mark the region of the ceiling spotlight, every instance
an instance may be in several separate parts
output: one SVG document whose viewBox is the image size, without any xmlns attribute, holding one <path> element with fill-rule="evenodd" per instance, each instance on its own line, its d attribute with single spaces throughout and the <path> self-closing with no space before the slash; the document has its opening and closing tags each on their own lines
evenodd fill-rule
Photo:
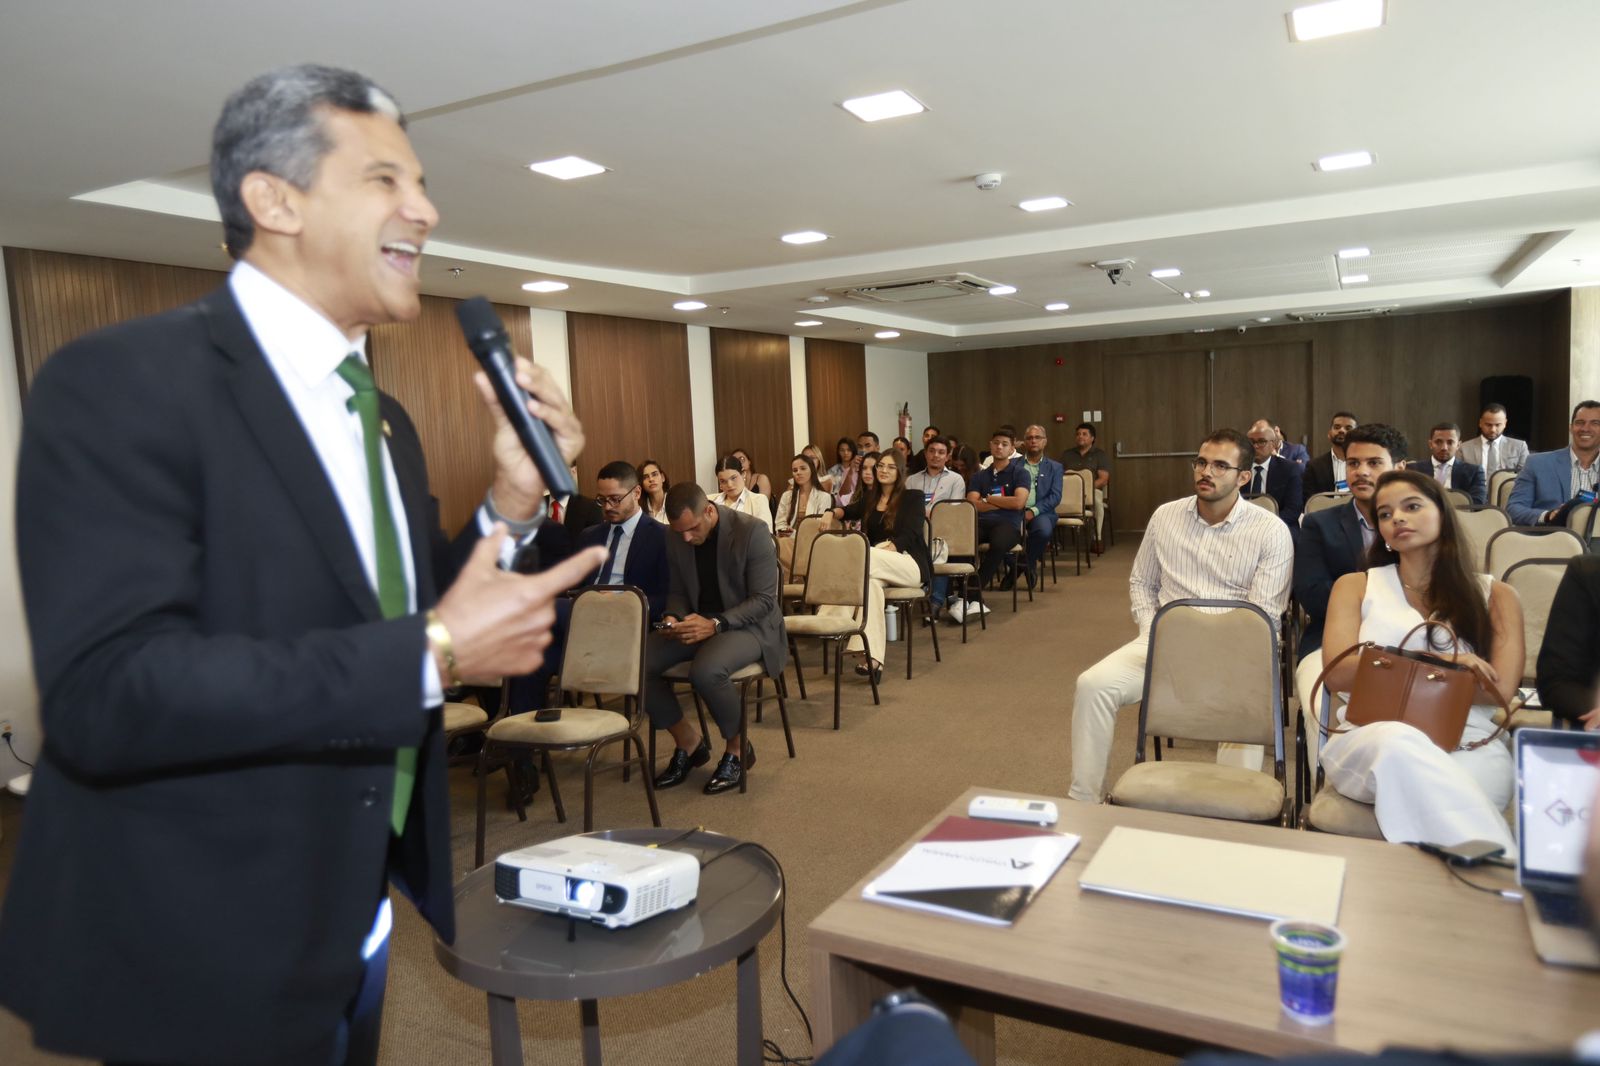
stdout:
<svg viewBox="0 0 1600 1066">
<path fill-rule="evenodd" d="M 1051 196 L 1023 201 L 1017 204 L 1020 209 L 1029 212 L 1038 212 L 1059 209 L 1071 206 L 1071 202 L 1060 196 Z"/>
<path fill-rule="evenodd" d="M 898 331 L 890 330 L 882 330 L 874 333 L 874 337 L 881 340 L 885 340 L 897 338 L 901 335 Z"/>
<path fill-rule="evenodd" d="M 802 231 L 783 235 L 779 238 L 784 242 L 799 245 L 820 242 L 828 239 L 829 235 L 818 231 Z"/>
<path fill-rule="evenodd" d="M 568 283 L 552 280 L 540 280 L 522 284 L 521 288 L 526 291 L 536 293 L 551 293 L 566 290 L 570 287 Z"/>
<path fill-rule="evenodd" d="M 1063 311 L 1068 310 L 1070 305 L 1066 302 L 1055 302 L 1044 305 L 1044 309 L 1048 311 Z"/>
<path fill-rule="evenodd" d="M 560 158 L 529 164 L 529 170 L 564 181 L 605 173 L 608 168 L 576 156 L 566 156 Z"/>
<path fill-rule="evenodd" d="M 821 320 L 809 319 L 795 321 L 794 326 L 803 328 L 819 326 L 823 324 Z"/>
<path fill-rule="evenodd" d="M 458 266 L 449 267 L 449 273 L 454 277 L 460 277 L 465 272 L 465 268 Z"/>
<path fill-rule="evenodd" d="M 1295 9 L 1288 14 L 1289 32 L 1292 41 L 1303 42 L 1382 26 L 1385 21 L 1385 0 L 1328 0 L 1324 2 Z"/>
<path fill-rule="evenodd" d="M 1203 327 L 1201 328 L 1196 328 L 1192 331 L 1197 334 L 1215 332 L 1215 327 Z"/>
<path fill-rule="evenodd" d="M 1159 268 L 1150 272 L 1151 277 L 1157 279 L 1166 279 L 1181 276 L 1181 270 L 1177 268 Z"/>
<path fill-rule="evenodd" d="M 805 297 L 805 301 L 815 304 L 822 304 L 830 301 L 830 297 L 823 295 L 814 295 Z"/>
<path fill-rule="evenodd" d="M 1352 274 L 1342 276 L 1340 280 L 1342 284 L 1358 284 L 1368 282 L 1369 278 L 1368 274 Z"/>
<path fill-rule="evenodd" d="M 1204 289 L 1194 290 L 1194 296 L 1197 298 L 1208 298 L 1211 294 L 1210 290 Z"/>
<path fill-rule="evenodd" d="M 1336 154 L 1319 158 L 1313 166 L 1318 171 L 1327 172 L 1371 166 L 1375 161 L 1375 157 L 1370 151 L 1362 150 L 1351 152 Z"/>
<path fill-rule="evenodd" d="M 1366 257 L 1370 255 L 1370 249 L 1366 247 L 1353 247 L 1339 250 L 1337 254 L 1339 259 L 1343 260 L 1361 258 Z"/>
<path fill-rule="evenodd" d="M 698 311 L 706 308 L 707 304 L 701 301 L 693 300 L 678 301 L 672 305 L 675 310 L 682 311 Z"/>
<path fill-rule="evenodd" d="M 1266 323 L 1272 321 L 1272 316 L 1260 316 L 1254 319 L 1259 323 Z"/>
<path fill-rule="evenodd" d="M 1013 294 L 1017 292 L 1017 287 L 1003 284 L 992 286 L 987 290 L 989 295 L 994 296 L 1003 296 Z"/>
<path fill-rule="evenodd" d="M 841 106 L 864 122 L 872 122 L 919 113 L 926 110 L 925 106 L 903 90 L 893 90 L 888 92 L 843 101 Z"/>
</svg>

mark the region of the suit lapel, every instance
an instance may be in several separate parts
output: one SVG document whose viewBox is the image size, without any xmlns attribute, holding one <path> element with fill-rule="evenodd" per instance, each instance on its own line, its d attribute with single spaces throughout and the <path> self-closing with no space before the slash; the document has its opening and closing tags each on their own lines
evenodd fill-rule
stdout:
<svg viewBox="0 0 1600 1066">
<path fill-rule="evenodd" d="M 735 528 L 734 512 L 718 505 L 721 513 L 719 523 L 721 527 L 718 539 L 718 583 L 724 609 L 728 609 L 744 597 L 732 596 L 733 559 Z"/>
<path fill-rule="evenodd" d="M 415 435 L 408 417 L 396 399 L 380 391 L 380 409 L 383 414 L 387 449 L 394 469 L 406 517 L 415 576 L 415 599 L 419 608 L 425 607 L 437 598 L 432 569 L 432 531 L 439 526 L 434 514 L 435 503 L 428 492 L 424 458 L 420 441 Z"/>
<path fill-rule="evenodd" d="M 243 423 L 248 427 L 302 519 L 313 529 L 314 539 L 340 582 L 364 617 L 372 621 L 381 620 L 381 610 L 366 575 L 337 498 L 306 433 L 255 340 L 230 291 L 224 288 L 201 301 L 213 341 L 234 367 L 227 380 Z"/>
<path fill-rule="evenodd" d="M 1342 509 L 1340 525 L 1343 530 L 1347 548 L 1359 569 L 1365 552 L 1359 516 L 1353 501 Z"/>
</svg>

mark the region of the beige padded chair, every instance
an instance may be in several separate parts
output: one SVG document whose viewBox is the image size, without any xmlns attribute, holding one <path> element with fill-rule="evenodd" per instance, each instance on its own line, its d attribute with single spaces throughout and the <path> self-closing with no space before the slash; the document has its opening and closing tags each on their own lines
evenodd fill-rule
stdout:
<svg viewBox="0 0 1600 1066">
<path fill-rule="evenodd" d="M 1487 505 L 1456 510 L 1455 517 L 1469 551 L 1469 560 L 1472 570 L 1479 572 L 1486 572 L 1487 545 L 1495 532 L 1510 527 L 1510 517 L 1501 509 Z"/>
<path fill-rule="evenodd" d="M 832 530 L 821 533 L 812 544 L 803 597 L 804 605 L 813 609 L 823 606 L 840 606 L 853 608 L 854 617 L 844 615 L 798 614 L 784 618 L 797 676 L 800 672 L 800 661 L 795 643 L 797 638 L 810 638 L 834 645 L 834 730 L 840 729 L 841 676 L 844 646 L 852 636 L 859 636 L 865 644 L 865 616 L 870 576 L 870 550 L 866 535 L 857 531 Z M 870 670 L 868 676 L 875 706 L 880 702 L 876 677 Z"/>
<path fill-rule="evenodd" d="M 1347 492 L 1325 492 L 1314 494 L 1305 500 L 1304 514 L 1308 515 L 1346 504 L 1351 498 L 1351 494 Z"/>
<path fill-rule="evenodd" d="M 1074 549 L 1076 573 L 1081 576 L 1083 565 L 1083 556 L 1090 554 L 1088 541 L 1092 541 L 1092 532 L 1089 524 L 1092 520 L 1091 510 L 1085 495 L 1085 482 L 1076 471 L 1066 471 L 1063 480 L 1062 497 L 1056 508 L 1057 522 L 1051 541 L 1052 581 L 1056 578 L 1056 540 L 1063 529 L 1071 536 Z"/>
<path fill-rule="evenodd" d="M 1276 515 L 1280 514 L 1278 504 L 1275 498 L 1265 493 L 1251 495 L 1247 494 L 1243 497 L 1249 502 Z"/>
<path fill-rule="evenodd" d="M 1007 551 L 1012 574 L 1013 613 L 1017 613 L 1019 601 L 1019 588 L 1025 583 L 1021 565 L 1025 554 L 1023 543 L 1019 543 Z M 978 544 L 977 549 L 980 556 L 991 550 L 989 544 Z M 1031 603 L 1035 597 L 1031 585 L 1026 590 Z M 996 571 L 997 576 L 1005 573 L 1005 566 Z"/>
<path fill-rule="evenodd" d="M 740 724 L 741 752 L 748 740 L 750 709 L 749 689 L 752 684 L 760 685 L 768 676 L 764 664 L 758 661 L 739 668 L 729 675 L 729 680 L 740 688 Z M 795 758 L 796 754 L 787 713 L 787 693 L 786 684 L 781 670 L 773 679 L 776 691 L 774 696 L 766 697 L 758 696 L 755 702 L 758 722 L 760 719 L 760 704 L 763 699 L 775 699 L 778 705 L 789 758 Z M 699 719 L 702 736 L 706 735 L 706 718 L 701 698 L 693 690 L 691 681 L 693 662 L 689 661 L 676 664 L 664 671 L 661 676 L 677 685 L 687 687 L 694 702 Z M 650 731 L 650 745 L 648 759 L 652 768 L 656 766 L 656 730 L 652 727 Z M 747 783 L 741 764 L 740 793 L 747 792 Z"/>
<path fill-rule="evenodd" d="M 959 585 L 959 596 L 964 602 L 970 599 L 970 593 L 975 584 L 977 547 L 976 530 L 976 510 L 970 502 L 965 500 L 946 500 L 935 503 L 929 515 L 931 537 L 944 540 L 948 547 L 948 562 L 934 564 L 934 575 L 951 577 L 952 593 L 954 597 L 954 586 Z M 967 642 L 967 623 L 968 613 L 964 612 L 961 624 L 963 644 Z M 986 630 L 986 618 L 980 610 L 979 617 L 980 627 Z M 977 590 L 978 601 L 982 604 L 982 589 Z"/>
<path fill-rule="evenodd" d="M 1517 476 L 1517 471 L 1499 470 L 1490 476 L 1488 487 L 1488 500 L 1491 505 L 1501 509 L 1505 508 Z"/>
<path fill-rule="evenodd" d="M 817 535 L 825 529 L 830 514 L 806 515 L 796 524 L 794 536 L 795 542 L 791 572 L 782 588 L 781 603 L 786 607 L 798 603 L 804 592 L 804 579 L 809 560 L 811 546 Z"/>
<path fill-rule="evenodd" d="M 1107 543 L 1114 540 L 1109 521 L 1109 488 L 1101 495 L 1107 499 L 1104 507 L 1105 515 L 1100 514 L 1102 508 L 1094 493 L 1095 472 L 1086 468 L 1067 472 L 1069 476 L 1076 475 L 1082 483 L 1084 507 L 1086 514 L 1085 533 L 1091 547 L 1095 536 L 1095 529 L 1102 529 Z M 1087 568 L 1092 570 L 1093 562 L 1092 550 L 1086 545 L 1084 561 Z"/>
<path fill-rule="evenodd" d="M 1538 656 L 1543 643 L 1549 616 L 1556 590 L 1568 567 L 1568 558 L 1537 558 L 1521 560 L 1508 568 L 1502 580 L 1517 592 L 1522 607 L 1525 642 L 1524 685 L 1531 685 L 1534 681 Z"/>
<path fill-rule="evenodd" d="M 622 698 L 625 713 L 597 708 L 563 707 L 557 721 L 538 722 L 535 710 L 499 718 L 488 729 L 478 762 L 475 865 L 482 866 L 484 857 L 487 779 L 494 756 L 508 758 L 517 751 L 539 752 L 558 821 L 565 822 L 565 812 L 549 756 L 552 751 L 587 750 L 584 787 L 584 832 L 593 829 L 593 781 L 596 757 L 603 748 L 619 741 L 637 744 L 637 760 L 653 824 L 659 827 L 661 822 L 639 728 L 643 718 L 644 659 L 649 607 L 642 591 L 631 587 L 587 587 L 574 596 L 556 691 Z M 628 768 L 627 756 L 605 769 Z M 527 820 L 520 802 L 516 805 L 519 820 Z"/>
<path fill-rule="evenodd" d="M 903 641 L 906 645 L 906 676 L 909 681 L 913 675 L 913 635 L 920 626 L 917 620 L 926 618 L 930 634 L 936 662 L 943 662 L 939 646 L 938 625 L 933 616 L 929 593 L 919 586 L 913 587 L 886 586 L 884 590 L 886 606 L 895 605 L 900 609 Z M 911 610 L 914 606 L 919 609 L 914 618 Z"/>
<path fill-rule="evenodd" d="M 1514 527 L 1499 530 L 1491 536 L 1486 549 L 1486 572 L 1503 581 L 1505 573 L 1518 562 L 1528 559 L 1564 559 L 1585 553 L 1585 543 L 1578 534 L 1564 527 Z"/>
<path fill-rule="evenodd" d="M 1288 814 L 1283 735 L 1283 702 L 1274 622 L 1256 605 L 1236 600 L 1181 599 L 1162 606 L 1152 623 L 1134 765 L 1118 779 L 1108 799 L 1116 805 L 1244 821 L 1286 824 Z M 1160 737 L 1271 746 L 1275 755 L 1273 773 L 1207 762 L 1162 762 L 1160 756 Z M 1145 738 L 1155 739 L 1155 761 L 1145 761 Z"/>
<path fill-rule="evenodd" d="M 1323 729 L 1333 720 L 1333 695 L 1324 689 L 1319 700 L 1320 706 L 1314 718 L 1309 709 L 1302 709 L 1308 750 L 1302 754 L 1302 765 L 1314 769 L 1311 773 L 1311 798 L 1299 817 L 1301 827 L 1331 834 L 1379 840 L 1384 839 L 1372 805 L 1349 799 L 1325 783 L 1323 771 L 1318 760 Z"/>
<path fill-rule="evenodd" d="M 1596 520 L 1597 506 L 1592 503 L 1574 505 L 1568 512 L 1566 527 L 1576 533 L 1587 543 L 1596 536 L 1597 529 L 1600 525 Z"/>
<path fill-rule="evenodd" d="M 1442 491 L 1456 509 L 1465 509 L 1474 506 L 1470 496 L 1467 492 L 1453 487 L 1447 487 Z"/>
</svg>

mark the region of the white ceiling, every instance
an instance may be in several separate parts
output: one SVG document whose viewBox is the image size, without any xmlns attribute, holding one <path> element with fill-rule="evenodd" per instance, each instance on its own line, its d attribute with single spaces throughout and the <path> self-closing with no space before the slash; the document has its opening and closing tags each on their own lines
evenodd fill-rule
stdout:
<svg viewBox="0 0 1600 1066">
<path fill-rule="evenodd" d="M 1464 306 L 1600 281 L 1600 81 L 1591 74 L 1600 10 L 1592 0 L 1391 0 L 1383 29 L 1292 45 L 1283 18 L 1296 0 L 873 0 L 844 4 L 822 0 L 590 0 L 586 3 L 386 0 L 279 0 L 268 7 L 192 0 L 130 6 L 123 0 L 55 0 L 0 7 L 0 240 L 7 244 L 195 266 L 225 267 L 204 170 L 211 124 L 225 95 L 252 74 L 281 63 L 315 60 L 367 71 L 402 101 L 442 219 L 424 263 L 425 290 L 539 306 L 860 340 L 885 327 L 902 330 L 896 345 L 925 351 L 1228 327 L 1290 312 Z M 830 288 L 963 271 L 1019 288 L 1013 297 L 975 295 L 912 305 L 804 302 Z M 898 86 L 915 94 L 930 111 L 868 126 L 837 102 Z M 613 169 L 567 184 L 529 173 L 528 161 L 576 153 Z M 1362 147 L 1378 155 L 1371 169 L 1319 174 L 1312 159 Z M 1374 254 L 1344 267 L 1371 280 L 1341 287 L 1335 251 L 1357 244 Z M 1113 286 L 1089 262 L 1134 258 L 1133 285 Z M 1075 202 L 1064 211 L 1025 214 L 1017 201 L 1056 193 Z M 532 297 L 518 286 L 540 276 L 569 281 L 568 292 Z M 832 240 L 795 248 L 776 238 L 795 229 L 822 229 Z M 669 308 L 689 294 L 712 306 L 690 315 Z M 999 190 L 977 191 L 974 174 L 1003 172 Z M 1147 271 L 1178 266 L 1183 277 L 1158 284 Z M 822 328 L 796 330 L 799 317 L 823 318 Z"/>
</svg>

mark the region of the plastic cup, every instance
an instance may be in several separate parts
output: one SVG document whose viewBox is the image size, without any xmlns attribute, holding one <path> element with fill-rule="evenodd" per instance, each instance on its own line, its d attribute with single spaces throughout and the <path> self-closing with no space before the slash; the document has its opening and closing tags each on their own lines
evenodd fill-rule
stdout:
<svg viewBox="0 0 1600 1066">
<path fill-rule="evenodd" d="M 1334 1010 L 1340 957 L 1346 945 L 1346 938 L 1336 927 L 1308 920 L 1285 919 L 1272 922 L 1270 932 L 1277 957 L 1281 1004 L 1284 1012 L 1297 1022 L 1308 1025 L 1325 1025 L 1331 1020 Z"/>
</svg>

